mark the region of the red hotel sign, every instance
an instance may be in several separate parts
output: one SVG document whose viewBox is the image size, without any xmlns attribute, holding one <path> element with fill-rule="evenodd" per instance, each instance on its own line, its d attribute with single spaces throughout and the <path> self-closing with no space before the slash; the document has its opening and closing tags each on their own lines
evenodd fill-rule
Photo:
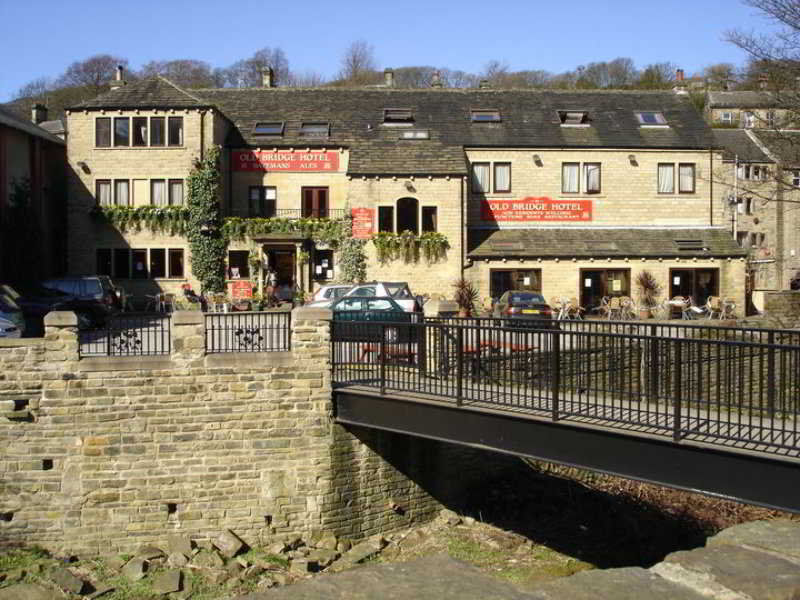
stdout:
<svg viewBox="0 0 800 600">
<path fill-rule="evenodd" d="M 540 221 L 592 221 L 592 200 L 556 200 L 546 197 L 527 197 L 523 199 L 505 200 L 483 200 L 481 206 L 481 218 L 485 221 L 515 221 L 519 222 Z"/>
<path fill-rule="evenodd" d="M 339 167 L 339 153 L 335 151 L 301 151 L 233 151 L 232 156 L 234 171 L 311 171 L 315 172 L 338 171 Z"/>
<path fill-rule="evenodd" d="M 372 208 L 353 208 L 351 213 L 352 215 L 352 237 L 355 239 L 367 239 L 371 238 L 374 231 L 373 227 L 375 210 Z"/>
</svg>

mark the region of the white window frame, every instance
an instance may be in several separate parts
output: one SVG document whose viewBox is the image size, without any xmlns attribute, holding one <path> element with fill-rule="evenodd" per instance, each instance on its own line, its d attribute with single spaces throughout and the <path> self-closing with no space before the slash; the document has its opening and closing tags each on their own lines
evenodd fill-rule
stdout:
<svg viewBox="0 0 800 600">
<path fill-rule="evenodd" d="M 743 128 L 749 129 L 750 128 L 754 128 L 755 124 L 755 114 L 750 111 L 744 111 L 742 115 Z"/>
<path fill-rule="evenodd" d="M 634 112 L 640 127 L 669 127 L 669 124 L 661 111 L 640 110 Z M 649 123 L 643 115 L 653 115 L 656 122 L 654 123 Z"/>
<path fill-rule="evenodd" d="M 793 170 L 792 173 L 792 181 L 791 185 L 795 187 L 800 187 L 800 170 Z"/>
<path fill-rule="evenodd" d="M 733 113 L 730 111 L 722 111 L 721 114 L 720 118 L 720 122 L 724 124 L 732 124 L 733 122 Z"/>
</svg>

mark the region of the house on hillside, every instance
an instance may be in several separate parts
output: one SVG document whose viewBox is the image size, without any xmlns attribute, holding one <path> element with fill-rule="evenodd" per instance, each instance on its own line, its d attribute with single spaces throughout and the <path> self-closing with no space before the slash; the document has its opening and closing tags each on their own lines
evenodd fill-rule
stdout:
<svg viewBox="0 0 800 600">
<path fill-rule="evenodd" d="M 415 293 L 452 295 L 451 283 L 462 275 L 476 283 L 484 303 L 510 289 L 540 290 L 547 298 L 575 297 L 591 309 L 607 296 L 636 296 L 635 277 L 643 270 L 651 271 L 663 285 L 665 295 L 690 295 L 701 305 L 712 294 L 743 302 L 746 251 L 737 244 L 726 221 L 722 188 L 711 184 L 715 142 L 711 131 L 686 97 L 668 92 L 459 89 L 397 89 L 388 70 L 384 88 L 276 88 L 268 70 L 260 88 L 185 90 L 160 77 L 125 85 L 67 110 L 70 187 L 71 271 L 107 274 L 134 294 L 177 290 L 185 282 L 197 287 L 186 237 L 164 224 L 186 204 L 187 180 L 194 161 L 220 146 L 221 206 L 230 240 L 226 272 L 231 290 L 243 280 L 257 283 L 267 268 L 276 270 L 281 285 L 308 290 L 342 276 L 339 223 L 346 223 L 346 236 L 365 240 L 368 279 L 408 281 Z"/>
<path fill-rule="evenodd" d="M 35 110 L 31 121 L 27 121 L 0 107 L 0 282 L 19 280 L 33 280 L 63 273 L 66 268 L 66 208 L 67 204 L 65 170 L 66 145 L 64 141 L 36 124 L 38 114 Z"/>
</svg>

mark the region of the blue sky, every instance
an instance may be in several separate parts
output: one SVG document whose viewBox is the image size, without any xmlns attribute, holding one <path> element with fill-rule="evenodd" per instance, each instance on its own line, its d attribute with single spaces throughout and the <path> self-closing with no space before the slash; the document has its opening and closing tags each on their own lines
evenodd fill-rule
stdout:
<svg viewBox="0 0 800 600">
<path fill-rule="evenodd" d="M 734 0 L 651 0 L 491 1 L 381 0 L 236 0 L 230 1 L 138 0 L 134 2 L 41 0 L 32 3 L 15 0 L 0 0 L 0 102 L 8 101 L 15 90 L 39 76 L 58 77 L 70 63 L 101 52 L 127 57 L 134 69 L 149 61 L 188 58 L 203 60 L 221 68 L 266 46 L 283 48 L 294 71 L 314 70 L 330 77 L 337 72 L 342 51 L 353 41 L 361 38 L 372 44 L 380 68 L 423 64 L 477 72 L 491 59 L 506 61 L 512 70 L 533 69 L 562 72 L 590 62 L 630 56 L 639 67 L 654 62 L 673 62 L 689 75 L 706 65 L 721 62 L 745 63 L 745 54 L 723 40 L 724 32 L 735 27 L 765 32 L 769 25 L 754 9 Z"/>
</svg>

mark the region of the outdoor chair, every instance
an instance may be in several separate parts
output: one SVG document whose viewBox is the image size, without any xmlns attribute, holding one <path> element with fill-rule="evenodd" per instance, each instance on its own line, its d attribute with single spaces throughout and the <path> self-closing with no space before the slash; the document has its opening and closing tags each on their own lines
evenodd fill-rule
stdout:
<svg viewBox="0 0 800 600">
<path fill-rule="evenodd" d="M 609 300 L 607 306 L 608 311 L 607 316 L 608 320 L 621 319 L 622 315 L 622 309 L 620 297 L 613 296 Z"/>
<path fill-rule="evenodd" d="M 705 308 L 707 312 L 707 318 L 711 319 L 715 318 L 722 319 L 723 309 L 722 303 L 720 298 L 716 296 L 709 296 L 706 303 Z"/>
<path fill-rule="evenodd" d="M 176 308 L 176 297 L 174 293 L 166 293 L 161 295 L 161 308 L 160 312 L 175 312 Z"/>
<path fill-rule="evenodd" d="M 637 316 L 635 304 L 631 298 L 626 296 L 619 297 L 620 305 L 620 318 L 624 320 L 635 320 Z"/>
<path fill-rule="evenodd" d="M 576 320 L 582 320 L 582 313 L 586 310 L 580 304 L 577 299 L 574 297 L 570 298 L 566 306 L 566 318 Z"/>
</svg>

